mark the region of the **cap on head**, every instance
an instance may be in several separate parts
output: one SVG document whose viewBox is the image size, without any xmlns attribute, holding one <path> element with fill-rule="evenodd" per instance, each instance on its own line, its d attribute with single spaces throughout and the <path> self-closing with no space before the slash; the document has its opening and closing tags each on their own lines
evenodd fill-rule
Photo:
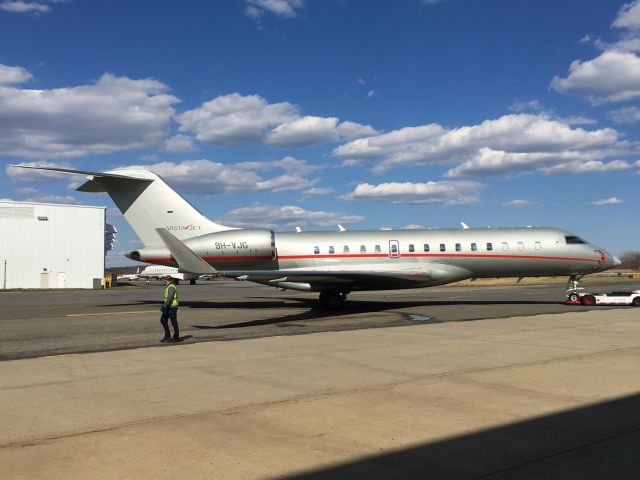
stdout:
<svg viewBox="0 0 640 480">
<path fill-rule="evenodd" d="M 166 275 L 165 278 L 165 280 L 173 280 L 173 277 L 170 275 Z"/>
</svg>

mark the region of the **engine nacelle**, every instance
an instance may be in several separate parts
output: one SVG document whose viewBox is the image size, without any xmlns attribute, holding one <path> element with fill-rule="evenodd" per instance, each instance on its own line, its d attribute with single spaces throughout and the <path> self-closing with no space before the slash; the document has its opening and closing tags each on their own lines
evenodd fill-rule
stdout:
<svg viewBox="0 0 640 480">
<path fill-rule="evenodd" d="M 257 229 L 239 229 L 208 234 L 188 239 L 184 243 L 216 269 L 253 267 L 270 268 L 274 268 L 276 261 L 275 236 L 273 231 Z"/>
<path fill-rule="evenodd" d="M 268 269 L 277 268 L 275 238 L 273 231 L 257 229 L 238 229 L 207 234 L 187 239 L 184 242 L 191 250 L 215 268 L 220 270 L 248 268 L 257 268 Z M 149 248 L 143 248 L 126 254 L 130 258 L 143 262 L 156 263 L 173 266 L 178 266 L 167 249 Z"/>
</svg>

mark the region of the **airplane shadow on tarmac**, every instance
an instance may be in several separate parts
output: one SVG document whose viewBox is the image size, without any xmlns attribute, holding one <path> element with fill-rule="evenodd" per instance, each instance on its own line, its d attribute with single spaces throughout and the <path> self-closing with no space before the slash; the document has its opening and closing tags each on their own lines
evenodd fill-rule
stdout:
<svg viewBox="0 0 640 480">
<path fill-rule="evenodd" d="M 635 394 L 604 402 L 472 433 L 373 456 L 320 469 L 279 478 L 284 480 L 397 479 L 475 479 L 479 478 L 502 479 L 637 479 L 640 466 L 640 394 Z M 389 420 L 381 417 L 380 422 Z"/>
<path fill-rule="evenodd" d="M 226 302 L 204 301 L 181 301 L 181 308 L 208 309 L 214 311 L 218 309 L 230 309 L 257 310 L 280 309 L 284 307 L 291 309 L 304 309 L 297 313 L 263 319 L 253 320 L 221 325 L 192 325 L 192 328 L 218 330 L 260 326 L 287 323 L 287 322 L 339 317 L 348 315 L 366 313 L 374 313 L 416 307 L 443 306 L 494 306 L 501 305 L 505 306 L 514 305 L 557 305 L 561 302 L 553 301 L 516 300 L 461 300 L 391 301 L 348 300 L 341 310 L 330 311 L 320 307 L 319 302 L 313 298 L 289 297 L 248 297 L 247 300 L 255 299 L 259 301 L 242 301 Z M 143 300 L 134 302 L 108 306 L 125 306 L 145 304 L 157 305 L 157 301 L 148 301 Z M 439 323 L 436 321 L 420 323 Z"/>
<path fill-rule="evenodd" d="M 249 308 L 280 308 L 285 305 L 291 308 L 304 308 L 304 311 L 279 317 L 246 321 L 221 325 L 193 325 L 194 328 L 203 329 L 212 329 L 216 330 L 268 325 L 307 320 L 330 318 L 362 313 L 375 313 L 404 308 L 447 305 L 536 305 L 558 304 L 558 302 L 540 301 L 375 301 L 349 300 L 341 310 L 329 311 L 320 307 L 317 300 L 309 298 L 290 297 L 281 299 L 298 302 L 298 306 L 283 301 L 265 302 L 257 302 L 261 306 L 257 307 L 251 302 L 238 305 L 239 309 L 251 305 Z M 236 303 L 231 304 L 223 302 L 186 302 L 185 305 L 191 308 L 236 308 Z"/>
</svg>

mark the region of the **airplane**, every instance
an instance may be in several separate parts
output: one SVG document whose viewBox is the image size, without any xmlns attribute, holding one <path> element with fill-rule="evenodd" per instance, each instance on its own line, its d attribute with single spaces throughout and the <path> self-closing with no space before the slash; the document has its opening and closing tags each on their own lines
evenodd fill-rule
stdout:
<svg viewBox="0 0 640 480">
<path fill-rule="evenodd" d="M 140 276 L 140 268 L 138 268 L 134 274 L 125 274 L 119 275 L 117 276 L 117 280 L 136 280 L 141 277 Z"/>
<path fill-rule="evenodd" d="M 575 289 L 580 276 L 606 270 L 620 264 L 620 260 L 603 249 L 559 228 L 540 227 L 478 228 L 411 230 L 380 230 L 316 232 L 312 231 L 279 233 L 263 228 L 244 229 L 227 226 L 209 220 L 155 173 L 136 167 L 121 168 L 103 172 L 93 172 L 51 167 L 21 166 L 20 167 L 82 175 L 88 180 L 76 190 L 84 192 L 107 192 L 145 246 L 125 254 L 130 259 L 178 268 L 178 272 L 233 278 L 284 289 L 318 293 L 321 306 L 332 310 L 340 308 L 349 293 L 358 291 L 403 289 L 429 287 L 475 278 L 546 276 L 567 276 Z"/>
<path fill-rule="evenodd" d="M 167 275 L 169 275 L 178 281 L 189 281 L 191 285 L 196 284 L 196 279 L 200 276 L 196 274 L 185 272 L 184 273 L 180 272 L 177 267 L 173 267 L 161 265 L 151 265 L 146 267 L 139 273 L 138 277 L 147 279 L 148 284 L 150 279 L 162 279 Z"/>
</svg>

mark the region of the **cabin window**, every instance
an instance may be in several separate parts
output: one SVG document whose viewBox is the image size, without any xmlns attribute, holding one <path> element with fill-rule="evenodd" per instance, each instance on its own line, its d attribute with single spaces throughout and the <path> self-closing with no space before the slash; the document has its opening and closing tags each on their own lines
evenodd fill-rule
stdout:
<svg viewBox="0 0 640 480">
<path fill-rule="evenodd" d="M 398 250 L 397 244 L 393 243 L 392 245 L 391 243 L 391 252 L 395 254 L 396 252 L 397 254 Z"/>
<path fill-rule="evenodd" d="M 477 244 L 475 243 L 471 243 L 471 251 L 477 251 Z"/>
<path fill-rule="evenodd" d="M 343 249 L 343 253 L 349 253 L 350 249 L 349 251 L 349 246 L 345 245 Z"/>
<path fill-rule="evenodd" d="M 509 247 L 508 242 L 502 242 L 502 250 L 504 251 L 508 251 L 509 249 Z"/>
<path fill-rule="evenodd" d="M 360 253 L 366 253 L 366 247 L 365 245 L 361 245 L 360 248 Z"/>
<path fill-rule="evenodd" d="M 524 250 L 524 246 L 523 242 L 519 242 L 518 241 L 517 246 L 518 251 L 522 251 Z"/>
<path fill-rule="evenodd" d="M 586 242 L 584 240 L 577 236 L 565 236 L 566 243 L 569 244 L 586 244 Z"/>
<path fill-rule="evenodd" d="M 414 252 L 415 250 L 414 244 L 409 244 L 409 252 Z"/>
<path fill-rule="evenodd" d="M 319 246 L 314 246 L 314 254 L 318 254 L 320 253 L 320 249 Z"/>
<path fill-rule="evenodd" d="M 535 243 L 535 248 L 536 250 L 540 250 L 542 248 L 541 246 L 541 242 L 537 241 Z"/>
<path fill-rule="evenodd" d="M 456 243 L 455 246 L 455 250 L 458 252 L 462 251 L 461 250 L 461 245 L 460 243 Z"/>
<path fill-rule="evenodd" d="M 493 250 L 493 246 L 491 242 L 488 242 L 486 245 L 486 247 L 487 251 L 491 251 Z"/>
<path fill-rule="evenodd" d="M 334 246 L 329 246 L 329 250 L 328 248 L 329 254 L 334 254 L 335 252 L 335 250 Z"/>
<path fill-rule="evenodd" d="M 424 251 L 425 252 L 429 252 L 430 250 L 429 244 L 425 243 L 423 247 Z"/>
<path fill-rule="evenodd" d="M 379 245 L 375 245 L 375 253 L 381 253 L 381 246 Z"/>
<path fill-rule="evenodd" d="M 440 244 L 440 251 L 443 252 L 446 250 L 445 244 L 441 243 L 443 244 Z"/>
</svg>

